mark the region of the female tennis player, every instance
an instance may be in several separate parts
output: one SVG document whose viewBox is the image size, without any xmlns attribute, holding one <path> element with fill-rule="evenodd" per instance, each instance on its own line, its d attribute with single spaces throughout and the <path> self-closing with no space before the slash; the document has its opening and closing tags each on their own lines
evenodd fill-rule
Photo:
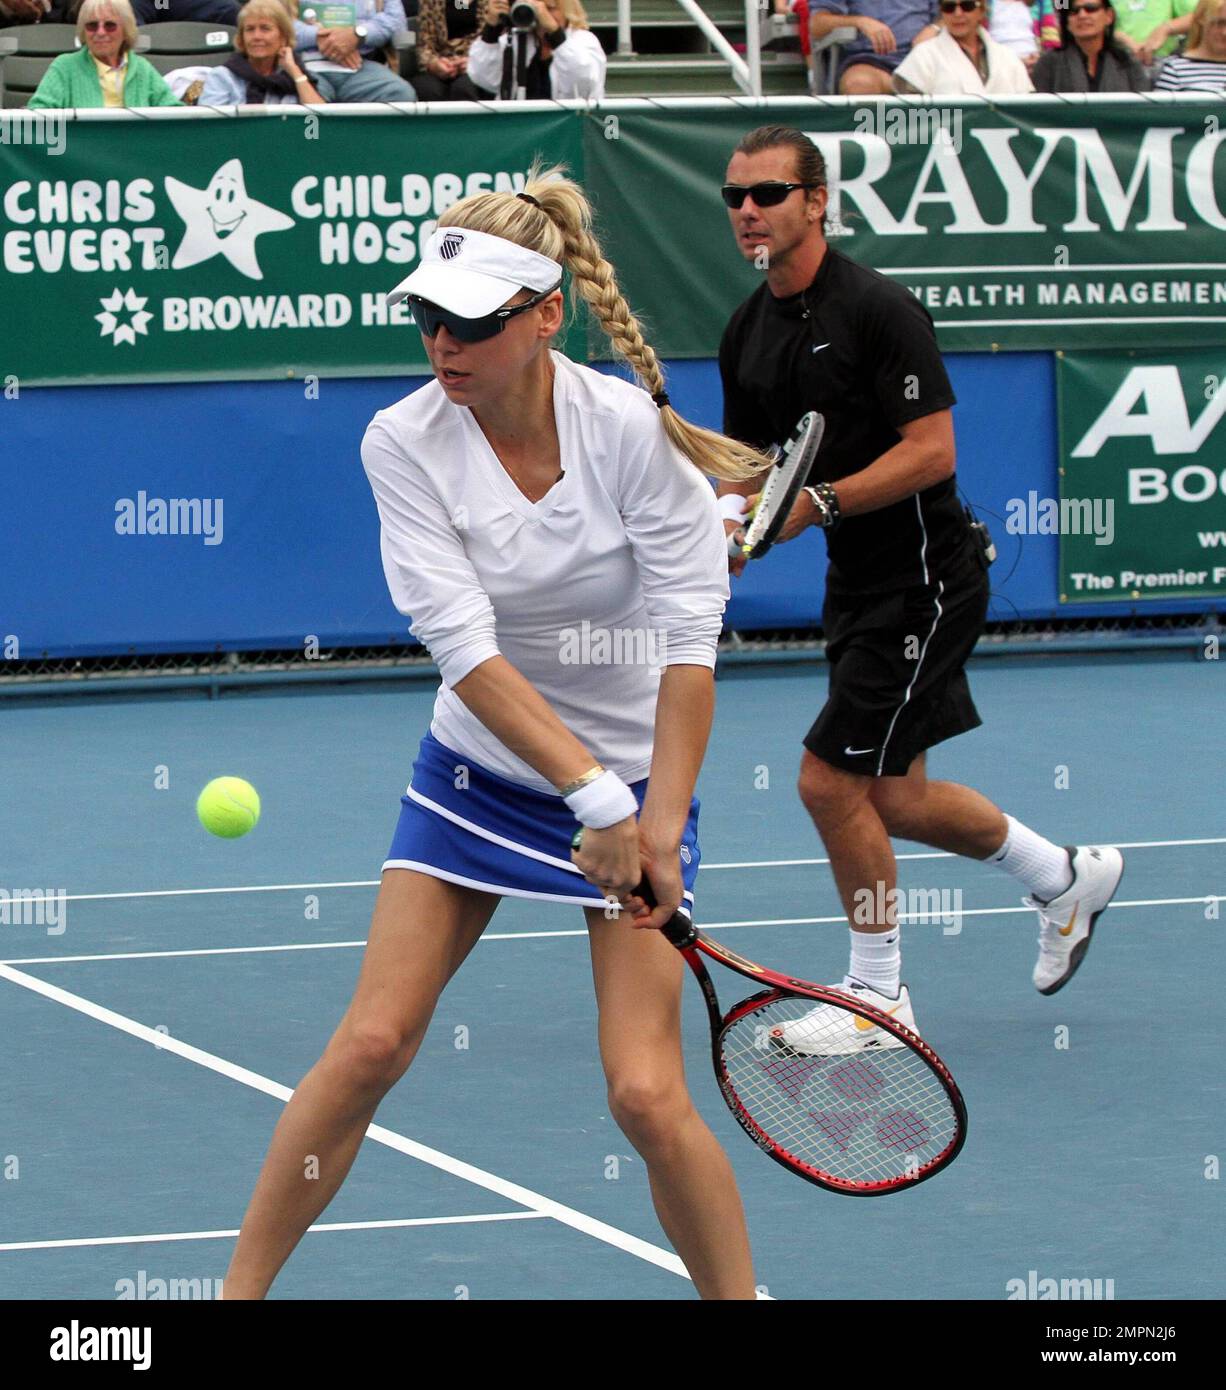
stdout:
<svg viewBox="0 0 1226 1390">
<path fill-rule="evenodd" d="M 524 193 L 479 193 L 446 211 L 417 268 L 389 297 L 409 299 L 436 379 L 374 417 L 361 451 L 379 511 L 383 565 L 393 600 L 437 661 L 443 678 L 386 863 L 355 997 L 322 1057 L 297 1088 L 277 1127 L 224 1283 L 226 1298 L 258 1298 L 342 1183 L 381 1099 L 412 1062 L 442 990 L 472 949 L 504 895 L 582 905 L 587 917 L 599 1015 L 599 1041 L 613 1116 L 646 1163 L 660 1221 L 704 1298 L 752 1299 L 755 1290 L 743 1213 L 728 1159 L 692 1105 L 683 1076 L 680 1025 L 681 957 L 655 928 L 690 905 L 699 856 L 693 790 L 713 717 L 713 662 L 728 590 L 725 539 L 714 494 L 702 474 L 743 479 L 768 465 L 762 453 L 686 422 L 669 406 L 662 373 L 596 241 L 584 192 L 557 169 L 531 171 Z M 563 320 L 563 269 L 646 390 L 572 362 L 551 347 Z M 653 912 L 632 892 L 646 873 L 659 904 Z M 307 1155 L 317 1155 L 318 1178 L 304 1179 Z"/>
</svg>

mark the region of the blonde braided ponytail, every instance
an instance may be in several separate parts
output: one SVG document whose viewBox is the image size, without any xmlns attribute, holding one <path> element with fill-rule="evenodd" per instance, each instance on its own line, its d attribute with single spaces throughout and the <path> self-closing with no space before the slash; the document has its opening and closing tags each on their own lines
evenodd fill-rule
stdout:
<svg viewBox="0 0 1226 1390">
<path fill-rule="evenodd" d="M 661 423 L 670 442 L 705 474 L 727 481 L 744 481 L 771 466 L 773 459 L 751 447 L 688 421 L 667 403 L 664 375 L 655 351 L 644 339 L 642 330 L 617 284 L 613 266 L 605 258 L 592 230 L 592 209 L 580 185 L 565 177 L 564 165 L 545 169 L 533 164 L 523 191 L 532 201 L 507 193 L 483 193 L 461 200 L 441 216 L 439 225 L 454 225 L 501 236 L 558 261 L 571 272 L 572 305 L 576 292 L 588 303 L 618 354 L 628 362 L 638 380 L 659 404 Z"/>
</svg>

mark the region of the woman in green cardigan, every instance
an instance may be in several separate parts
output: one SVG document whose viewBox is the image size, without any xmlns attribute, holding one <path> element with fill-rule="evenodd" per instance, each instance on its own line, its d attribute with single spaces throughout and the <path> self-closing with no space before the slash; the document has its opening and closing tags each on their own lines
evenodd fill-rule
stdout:
<svg viewBox="0 0 1226 1390">
<path fill-rule="evenodd" d="M 136 38 L 136 24 L 129 0 L 84 0 L 77 18 L 77 35 L 83 46 L 73 53 L 55 58 L 29 102 L 29 108 L 76 108 L 182 106 L 154 66 L 133 50 Z"/>
</svg>

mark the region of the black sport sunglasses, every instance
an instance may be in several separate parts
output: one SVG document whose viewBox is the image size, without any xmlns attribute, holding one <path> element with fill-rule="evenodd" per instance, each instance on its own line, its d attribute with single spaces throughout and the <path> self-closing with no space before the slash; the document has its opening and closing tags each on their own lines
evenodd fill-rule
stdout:
<svg viewBox="0 0 1226 1390">
<path fill-rule="evenodd" d="M 419 296 L 411 294 L 407 296 L 415 323 L 425 337 L 434 338 L 440 326 L 446 327 L 453 337 L 462 342 L 473 343 L 483 341 L 500 333 L 508 320 L 536 306 L 560 287 L 560 283 L 550 289 L 539 292 L 521 304 L 498 309 L 487 315 L 475 318 L 463 317 Z"/>
<path fill-rule="evenodd" d="M 820 184 L 774 181 L 766 181 L 750 186 L 728 184 L 722 185 L 721 192 L 724 203 L 731 209 L 737 210 L 743 205 L 746 195 L 752 196 L 755 204 L 761 207 L 768 207 L 780 204 L 793 190 L 818 188 Z"/>
</svg>

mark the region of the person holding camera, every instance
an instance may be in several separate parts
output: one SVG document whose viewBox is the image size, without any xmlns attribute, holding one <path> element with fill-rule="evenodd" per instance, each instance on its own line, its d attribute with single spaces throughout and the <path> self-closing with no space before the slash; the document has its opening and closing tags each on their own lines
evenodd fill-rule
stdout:
<svg viewBox="0 0 1226 1390">
<path fill-rule="evenodd" d="M 581 0 L 487 0 L 484 26 L 469 52 L 467 75 L 478 86 L 494 92 L 501 99 L 603 99 L 607 61 L 601 45 L 589 29 Z"/>
</svg>

